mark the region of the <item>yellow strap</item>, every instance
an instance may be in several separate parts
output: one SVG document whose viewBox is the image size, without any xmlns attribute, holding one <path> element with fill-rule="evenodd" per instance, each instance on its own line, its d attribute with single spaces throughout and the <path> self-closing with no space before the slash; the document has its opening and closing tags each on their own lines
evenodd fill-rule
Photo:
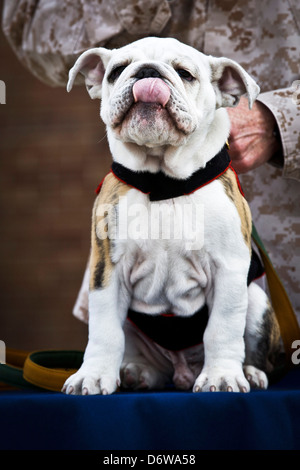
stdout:
<svg viewBox="0 0 300 470">
<path fill-rule="evenodd" d="M 255 227 L 253 226 L 252 237 L 259 250 L 264 266 L 267 278 L 271 301 L 278 321 L 285 350 L 287 357 L 287 362 L 292 365 L 290 358 L 294 351 L 292 347 L 293 340 L 300 339 L 300 327 L 288 296 L 282 283 L 276 272 L 270 259 L 256 231 Z"/>
<path fill-rule="evenodd" d="M 70 375 L 76 372 L 77 369 L 70 369 L 66 370 L 62 369 L 45 367 L 35 363 L 30 359 L 30 356 L 28 356 L 25 362 L 23 372 L 23 376 L 25 380 L 32 384 L 48 390 L 55 391 L 61 391 L 62 388 L 65 382 Z"/>
</svg>

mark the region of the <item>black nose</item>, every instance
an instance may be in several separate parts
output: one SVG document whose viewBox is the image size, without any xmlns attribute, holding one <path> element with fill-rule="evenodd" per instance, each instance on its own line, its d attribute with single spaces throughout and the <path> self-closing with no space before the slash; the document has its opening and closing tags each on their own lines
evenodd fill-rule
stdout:
<svg viewBox="0 0 300 470">
<path fill-rule="evenodd" d="M 155 69 L 150 67 L 144 67 L 140 69 L 135 76 L 137 79 L 150 78 L 150 77 L 155 78 L 161 78 L 161 76 L 159 72 Z"/>
</svg>

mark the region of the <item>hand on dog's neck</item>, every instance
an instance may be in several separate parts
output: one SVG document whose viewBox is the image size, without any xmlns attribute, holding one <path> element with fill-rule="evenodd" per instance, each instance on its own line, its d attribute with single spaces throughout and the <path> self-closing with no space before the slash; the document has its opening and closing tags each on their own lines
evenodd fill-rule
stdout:
<svg viewBox="0 0 300 470">
<path fill-rule="evenodd" d="M 183 179 L 187 178 L 200 168 L 204 168 L 209 160 L 211 160 L 221 149 L 228 138 L 230 127 L 229 119 L 226 110 L 222 108 L 216 112 L 214 121 L 210 127 L 208 133 L 203 137 L 202 132 L 197 130 L 186 139 L 186 144 L 177 147 L 169 145 L 151 147 L 146 145 L 142 146 L 129 142 L 123 142 L 117 139 L 111 129 L 107 128 L 107 134 L 111 152 L 114 160 L 130 170 L 138 172 L 147 171 L 154 173 L 161 171 L 168 176 L 179 179 Z"/>
</svg>

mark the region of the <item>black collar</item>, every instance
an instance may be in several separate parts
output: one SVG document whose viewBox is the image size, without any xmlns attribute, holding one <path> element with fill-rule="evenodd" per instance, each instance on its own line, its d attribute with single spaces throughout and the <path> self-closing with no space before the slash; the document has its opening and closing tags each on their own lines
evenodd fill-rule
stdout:
<svg viewBox="0 0 300 470">
<path fill-rule="evenodd" d="M 198 170 L 187 179 L 183 180 L 172 178 L 166 175 L 162 172 L 155 173 L 145 172 L 136 172 L 131 170 L 116 162 L 113 162 L 111 170 L 116 177 L 123 182 L 137 189 L 146 194 L 149 194 L 150 201 L 155 201 L 167 199 L 189 194 L 195 191 L 201 187 L 209 183 L 218 177 L 230 167 L 230 158 L 227 151 L 227 147 L 225 145 L 220 152 L 212 159 L 207 163 L 206 167 Z"/>
</svg>

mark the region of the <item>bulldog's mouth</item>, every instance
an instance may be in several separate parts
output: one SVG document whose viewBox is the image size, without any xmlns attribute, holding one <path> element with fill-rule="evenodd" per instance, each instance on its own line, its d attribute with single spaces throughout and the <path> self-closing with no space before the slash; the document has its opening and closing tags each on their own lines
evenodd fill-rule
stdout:
<svg viewBox="0 0 300 470">
<path fill-rule="evenodd" d="M 156 125 L 157 131 L 161 131 L 164 123 L 165 127 L 176 129 L 185 135 L 189 134 L 194 130 L 195 126 L 187 107 L 184 101 L 174 87 L 171 88 L 162 78 L 152 77 L 148 77 L 129 82 L 111 102 L 111 110 L 110 121 L 111 125 L 116 131 L 121 132 L 123 126 L 133 125 L 141 131 L 149 125 L 154 131 Z M 147 133 L 150 133 L 148 128 Z"/>
</svg>

